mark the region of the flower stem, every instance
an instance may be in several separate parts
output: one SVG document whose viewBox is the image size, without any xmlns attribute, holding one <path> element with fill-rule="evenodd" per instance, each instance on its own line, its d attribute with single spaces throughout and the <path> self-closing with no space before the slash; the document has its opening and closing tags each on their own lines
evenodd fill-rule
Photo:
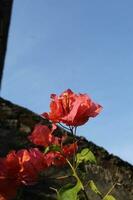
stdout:
<svg viewBox="0 0 133 200">
<path fill-rule="evenodd" d="M 82 190 L 86 199 L 86 200 L 90 200 L 88 197 L 88 196 L 85 190 Z"/>
<path fill-rule="evenodd" d="M 58 123 L 62 128 L 68 131 L 70 131 L 70 129 L 60 123 Z"/>
<path fill-rule="evenodd" d="M 113 185 L 104 197 L 103 199 L 104 199 L 110 194 L 117 184 L 118 183 L 114 183 Z"/>
<path fill-rule="evenodd" d="M 86 199 L 86 200 L 90 200 L 86 192 L 82 182 L 81 181 L 76 172 L 74 168 L 68 159 L 66 157 L 66 160 L 70 167 L 73 173 L 73 175 L 77 180 L 80 184 L 81 185 L 81 189 L 83 192 Z"/>
<path fill-rule="evenodd" d="M 72 134 L 73 138 L 73 142 L 75 145 L 77 141 L 76 140 L 76 133 L 77 127 L 72 126 L 74 127 L 69 126 L 70 131 Z M 74 148 L 73 161 L 73 167 L 76 168 L 76 151 Z"/>
</svg>

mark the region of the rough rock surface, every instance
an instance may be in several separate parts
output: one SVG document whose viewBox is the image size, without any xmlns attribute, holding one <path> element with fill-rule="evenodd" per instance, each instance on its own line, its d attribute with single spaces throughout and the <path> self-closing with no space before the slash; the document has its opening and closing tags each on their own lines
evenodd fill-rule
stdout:
<svg viewBox="0 0 133 200">
<path fill-rule="evenodd" d="M 85 184 L 89 180 L 93 179 L 103 194 L 106 194 L 111 187 L 114 183 L 120 183 L 113 189 L 112 193 L 116 198 L 118 200 L 133 200 L 133 166 L 130 164 L 113 155 L 109 154 L 106 150 L 98 146 L 82 137 L 78 137 L 79 142 L 80 144 L 80 148 L 89 147 L 93 152 L 96 156 L 98 163 L 97 165 L 88 164 L 83 167 L 83 171 L 87 173 L 84 179 Z M 41 118 L 41 117 L 34 113 L 22 107 L 16 105 L 10 102 L 0 98 L 0 156 L 2 157 L 6 155 L 10 150 L 15 149 L 17 150 L 23 148 L 28 148 L 33 145 L 27 140 L 27 135 L 29 135 L 37 123 L 41 123 L 45 124 L 50 125 L 50 122 Z M 49 189 L 49 186 L 52 185 L 52 187 L 60 187 L 63 183 L 68 181 L 67 179 L 62 182 L 58 181 L 56 182 L 53 178 L 58 176 L 58 174 L 64 173 L 69 173 L 67 168 L 63 167 L 62 169 L 53 169 L 51 173 L 51 171 L 47 171 L 45 180 L 40 184 L 28 188 L 24 188 L 23 194 L 18 198 L 22 200 L 27 200 L 31 199 L 35 200 L 48 199 L 56 199 L 53 191 Z M 95 194 L 88 190 L 90 200 L 101 200 Z M 64 130 L 59 129 L 59 132 L 62 132 Z M 46 177 L 52 177 L 50 180 Z"/>
</svg>

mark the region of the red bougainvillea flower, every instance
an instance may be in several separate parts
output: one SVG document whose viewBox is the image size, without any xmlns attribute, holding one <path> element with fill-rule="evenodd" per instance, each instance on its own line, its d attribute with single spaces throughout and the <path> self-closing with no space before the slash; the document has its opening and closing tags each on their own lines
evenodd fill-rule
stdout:
<svg viewBox="0 0 133 200">
<path fill-rule="evenodd" d="M 28 137 L 30 141 L 37 145 L 40 145 L 46 147 L 52 145 L 59 145 L 61 141 L 61 138 L 57 137 L 56 138 L 53 134 L 53 132 L 56 128 L 55 124 L 54 126 L 53 124 L 51 131 L 47 126 L 43 125 L 36 125 L 35 128 L 30 136 Z"/>
<path fill-rule="evenodd" d="M 102 106 L 93 102 L 87 94 L 76 94 L 72 91 L 69 89 L 65 91 L 59 96 L 55 95 L 57 94 L 52 94 L 51 96 L 50 111 L 49 113 L 43 113 L 42 116 L 46 118 L 47 118 L 55 123 L 61 122 L 69 126 L 78 126 L 82 125 L 88 121 L 90 117 L 94 117 L 98 115 L 101 112 Z"/>
<path fill-rule="evenodd" d="M 66 158 L 68 158 L 72 155 L 77 151 L 77 144 L 75 143 L 73 144 L 66 145 L 62 146 L 60 143 L 60 148 L 61 148 L 60 152 L 58 151 L 50 151 L 46 153 L 43 153 L 36 148 L 32 148 L 28 150 L 26 149 L 19 150 L 18 152 L 13 151 L 9 153 L 6 157 L 7 158 L 0 158 L 0 200 L 10 200 L 16 196 L 17 190 L 22 184 L 28 185 L 32 185 L 36 183 L 39 179 L 39 174 L 51 166 L 61 166 L 65 164 L 66 164 Z"/>
<path fill-rule="evenodd" d="M 70 158 L 73 154 L 75 154 L 78 148 L 77 144 L 75 143 L 71 143 L 73 144 L 65 145 L 63 146 L 60 152 L 56 151 L 55 152 L 53 151 L 47 152 L 49 153 L 44 154 L 45 164 L 46 162 L 48 167 L 49 167 L 53 165 L 54 166 L 61 166 L 65 164 L 66 164 L 66 158 Z"/>
<path fill-rule="evenodd" d="M 78 149 L 78 147 L 77 143 L 71 143 L 73 144 L 65 145 L 64 145 L 62 149 L 63 155 L 67 158 L 68 158 L 76 153 Z"/>
<path fill-rule="evenodd" d="M 0 161 L 0 200 L 9 200 L 15 197 L 18 188 L 21 184 L 19 176 L 19 173 L 20 167 L 18 159 L 15 153 L 15 151 L 13 151 L 9 153 L 6 158 L 1 158 Z"/>
<path fill-rule="evenodd" d="M 18 151 L 17 156 L 18 156 L 20 167 L 21 165 L 20 175 L 22 183 L 24 183 L 26 185 L 31 185 L 36 183 L 37 182 L 39 173 L 43 171 L 47 166 L 44 159 L 43 154 L 44 153 L 40 152 L 37 148 L 33 148 L 28 150 L 25 149 Z"/>
<path fill-rule="evenodd" d="M 55 151 L 51 151 L 49 152 L 45 154 L 44 155 L 44 159 L 46 164 L 47 162 L 47 167 L 54 166 L 61 166 L 65 164 L 66 163 L 66 159 L 64 157 L 61 153 L 62 152 Z"/>
</svg>

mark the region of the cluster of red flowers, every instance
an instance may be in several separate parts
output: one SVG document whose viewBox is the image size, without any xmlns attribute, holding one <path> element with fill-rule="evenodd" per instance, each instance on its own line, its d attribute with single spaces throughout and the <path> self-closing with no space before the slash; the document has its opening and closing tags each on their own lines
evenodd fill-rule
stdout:
<svg viewBox="0 0 133 200">
<path fill-rule="evenodd" d="M 24 149 L 17 151 L 13 151 L 9 152 L 5 158 L 0 158 L 0 200 L 9 200 L 15 197 L 18 188 L 23 185 L 30 185 L 35 184 L 38 180 L 39 174 L 45 170 L 53 165 L 56 166 L 60 166 L 66 163 L 66 158 L 70 158 L 77 150 L 77 143 L 73 143 L 68 145 L 64 145 L 64 141 L 66 138 L 66 136 L 58 137 L 53 134 L 56 129 L 56 125 L 53 125 L 51 129 L 44 125 L 36 125 L 32 133 L 28 138 L 31 142 L 35 144 L 38 148 Z M 78 95 L 74 93 L 69 89 L 62 93 L 59 97 L 55 94 L 51 95 L 52 101 L 50 105 L 50 109 L 51 109 L 50 113 L 44 113 L 42 117 L 46 117 L 54 123 L 65 123 L 66 125 L 74 127 L 79 126 L 87 122 L 90 117 L 95 117 L 101 110 L 101 106 L 92 102 L 90 98 L 85 94 L 80 94 Z M 39 150 L 39 145 L 40 146 L 44 147 L 49 150 L 43 152 Z M 47 147 L 51 147 L 53 146 L 58 147 L 58 150 L 51 150 Z"/>
<path fill-rule="evenodd" d="M 35 144 L 39 146 L 48 147 L 52 146 L 53 145 L 57 145 L 60 149 L 60 151 L 53 150 L 51 151 L 42 152 L 37 148 L 32 148 L 28 150 L 26 149 L 22 149 L 16 152 L 14 151 L 10 152 L 6 157 L 7 158 L 1 158 L 0 161 L 0 200 L 3 200 L 12 199 L 16 194 L 17 189 L 23 184 L 26 185 L 30 185 L 35 184 L 38 180 L 39 174 L 48 168 L 53 165 L 56 166 L 60 166 L 66 163 L 66 158 L 68 158 L 75 153 L 77 149 L 77 145 L 78 144 L 74 143 L 67 145 L 62 145 L 64 138 L 64 137 L 60 138 L 53 135 L 53 131 L 55 130 L 55 126 L 53 127 L 51 131 L 47 126 L 43 125 L 37 125 L 32 133 L 29 137 L 30 140 Z M 8 186 L 11 185 L 11 187 Z"/>
</svg>

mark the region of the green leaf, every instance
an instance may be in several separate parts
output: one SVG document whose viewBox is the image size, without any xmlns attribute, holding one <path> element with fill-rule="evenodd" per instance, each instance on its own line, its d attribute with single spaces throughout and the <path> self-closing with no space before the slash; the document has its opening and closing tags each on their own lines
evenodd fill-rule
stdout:
<svg viewBox="0 0 133 200">
<path fill-rule="evenodd" d="M 89 188 L 94 192 L 99 195 L 101 196 L 102 195 L 100 191 L 98 189 L 94 182 L 93 182 L 91 179 L 88 183 Z"/>
<path fill-rule="evenodd" d="M 46 148 L 44 152 L 44 153 L 48 153 L 50 151 L 56 151 L 60 152 L 61 148 L 60 146 L 56 145 L 52 145 L 47 147 Z"/>
<path fill-rule="evenodd" d="M 104 197 L 103 200 L 116 200 L 112 195 L 108 195 Z"/>
<path fill-rule="evenodd" d="M 82 183 L 81 185 L 80 181 L 77 181 L 77 184 L 74 186 L 73 186 L 70 184 L 68 184 L 61 188 L 58 195 L 58 200 L 79 200 L 78 193 L 82 188 Z"/>
<path fill-rule="evenodd" d="M 60 146 L 56 145 L 51 145 L 50 147 L 50 151 L 56 151 L 60 152 L 61 148 Z"/>
<path fill-rule="evenodd" d="M 44 153 L 48 153 L 50 149 L 50 147 L 49 146 L 45 148 Z"/>
<path fill-rule="evenodd" d="M 96 165 L 96 159 L 93 153 L 87 148 L 83 149 L 80 153 L 77 153 L 76 158 L 76 164 L 78 165 L 83 162 L 88 162 L 88 161 L 92 163 L 95 163 Z"/>
</svg>

